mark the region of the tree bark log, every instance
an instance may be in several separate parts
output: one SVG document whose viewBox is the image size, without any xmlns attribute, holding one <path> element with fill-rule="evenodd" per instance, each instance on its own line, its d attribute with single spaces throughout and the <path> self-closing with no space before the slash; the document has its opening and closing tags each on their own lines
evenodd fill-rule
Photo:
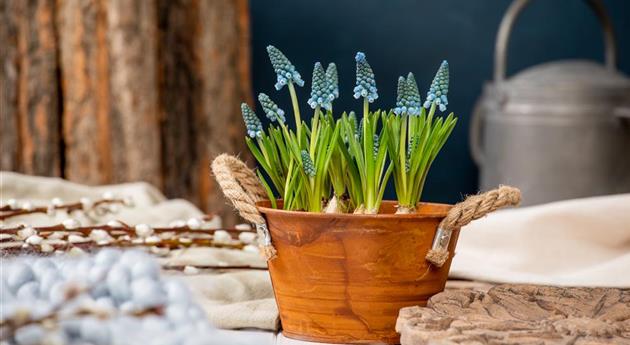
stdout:
<svg viewBox="0 0 630 345">
<path fill-rule="evenodd" d="M 63 96 L 63 135 L 65 143 L 65 177 L 74 181 L 90 184 L 99 184 L 111 182 L 113 173 L 112 168 L 110 118 L 110 103 L 107 46 L 106 37 L 107 24 L 106 9 L 102 0 L 58 0 L 57 25 L 59 29 L 61 59 L 60 60 Z"/>
<path fill-rule="evenodd" d="M 0 42 L 2 42 L 2 49 L 0 49 L 0 62 L 2 63 L 0 73 L 0 148 L 0 170 L 9 170 L 20 171 L 19 158 L 18 117 L 17 106 L 18 56 L 17 48 L 18 44 L 17 10 L 16 1 L 0 1 L 0 8 Z"/>
<path fill-rule="evenodd" d="M 161 153 L 158 113 L 157 89 L 156 6 L 155 0 L 135 1 L 113 0 L 107 2 L 107 37 L 110 78 L 110 107 L 112 171 L 112 182 L 133 181 L 145 181 L 162 188 L 160 151 Z"/>
<path fill-rule="evenodd" d="M 198 176 L 196 166 L 199 162 L 199 156 L 195 143 L 196 137 L 202 133 L 198 132 L 201 100 L 200 62 L 197 50 L 197 39 L 200 34 L 199 4 L 197 0 L 158 0 L 158 37 L 160 92 L 162 148 L 164 187 L 165 194 L 170 197 L 184 197 L 198 204 L 200 200 L 197 192 Z"/>
<path fill-rule="evenodd" d="M 198 190 L 201 207 L 212 210 L 218 210 L 228 223 L 234 222 L 237 216 L 227 204 L 218 186 L 210 175 L 210 163 L 213 158 L 224 152 L 240 154 L 249 157 L 244 141 L 244 126 L 240 113 L 240 102 L 252 103 L 250 76 L 250 45 L 249 12 L 247 0 L 221 0 L 219 1 L 202 1 L 200 9 L 201 25 L 200 57 L 201 61 L 202 93 L 201 117 L 198 122 L 200 135 L 196 138 L 196 146 L 200 156 L 197 172 L 200 177 Z"/>
<path fill-rule="evenodd" d="M 401 336 L 401 345 L 436 344 L 605 344 L 630 344 L 630 290 L 606 288 L 565 288 L 546 286 L 522 285 L 499 285 L 485 292 L 468 289 L 448 290 L 432 297 L 426 307 L 415 307 L 403 308 L 400 312 L 396 327 Z"/>
<path fill-rule="evenodd" d="M 2 164 L 2 169 L 9 169 L 31 174 L 59 176 L 61 171 L 59 96 L 57 60 L 57 42 L 54 21 L 54 0 L 40 0 L 18 1 L 4 1 L 2 7 L 3 27 L 0 32 L 3 39 L 2 68 L 3 82 L 8 84 L 2 87 L 2 121 L 3 145 Z"/>
<path fill-rule="evenodd" d="M 98 184 L 143 180 L 161 188 L 168 197 L 185 197 L 205 210 L 220 213 L 229 224 L 236 220 L 235 214 L 225 202 L 210 173 L 209 164 L 215 156 L 223 152 L 246 154 L 244 140 L 244 128 L 238 105 L 245 100 L 251 105 L 249 16 L 247 0 L 148 0 L 138 1 L 116 0 L 5 0 L 0 3 L 0 39 L 4 45 L 0 52 L 2 67 L 0 78 L 1 143 L 0 168 L 33 174 L 60 176 L 79 183 Z"/>
</svg>

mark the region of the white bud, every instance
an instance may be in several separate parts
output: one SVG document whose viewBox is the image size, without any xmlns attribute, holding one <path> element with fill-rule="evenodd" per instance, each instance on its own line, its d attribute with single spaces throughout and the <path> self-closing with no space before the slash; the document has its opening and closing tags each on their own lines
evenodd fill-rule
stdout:
<svg viewBox="0 0 630 345">
<path fill-rule="evenodd" d="M 91 199 L 86 197 L 83 197 L 79 199 L 79 201 L 81 204 L 83 210 L 88 210 L 92 208 L 93 207 L 93 203 Z"/>
<path fill-rule="evenodd" d="M 32 235 L 27 238 L 25 242 L 29 244 L 30 245 L 38 245 L 42 243 L 43 239 L 43 238 L 37 235 Z"/>
<path fill-rule="evenodd" d="M 53 206 L 57 207 L 62 206 L 63 202 L 61 198 L 56 197 L 51 200 L 52 207 Z"/>
<path fill-rule="evenodd" d="M 236 230 L 244 231 L 248 231 L 252 230 L 251 226 L 249 224 L 243 223 L 241 224 L 237 224 L 235 227 Z"/>
<path fill-rule="evenodd" d="M 254 243 L 257 237 L 256 233 L 252 232 L 241 232 L 243 233 L 239 233 L 239 240 L 244 243 L 246 244 L 250 244 Z"/>
<path fill-rule="evenodd" d="M 197 218 L 191 218 L 187 221 L 187 225 L 190 229 L 195 230 L 200 228 L 202 224 L 202 222 Z"/>
<path fill-rule="evenodd" d="M 49 240 L 61 240 L 66 234 L 66 232 L 60 231 L 56 231 L 47 236 L 48 241 Z"/>
<path fill-rule="evenodd" d="M 8 205 L 11 210 L 16 209 L 18 204 L 16 199 L 15 199 L 12 198 L 7 200 L 7 207 Z"/>
<path fill-rule="evenodd" d="M 156 244 L 161 242 L 161 238 L 157 236 L 153 235 L 154 236 L 150 236 L 145 239 L 145 243 L 150 244 Z"/>
<path fill-rule="evenodd" d="M 72 218 L 68 218 L 63 221 L 62 224 L 66 229 L 76 229 L 80 227 L 81 225 L 77 220 Z"/>
<path fill-rule="evenodd" d="M 227 231 L 222 230 L 218 230 L 214 232 L 213 238 L 214 242 L 221 243 L 227 243 L 231 242 L 232 239 L 230 235 Z"/>
<path fill-rule="evenodd" d="M 90 232 L 89 237 L 92 241 L 97 242 L 97 243 L 103 241 L 111 241 L 111 237 L 107 231 L 99 229 L 95 229 Z"/>
<path fill-rule="evenodd" d="M 106 223 L 107 226 L 115 228 L 120 227 L 124 226 L 123 225 L 122 223 L 116 220 L 111 220 Z"/>
<path fill-rule="evenodd" d="M 22 204 L 21 208 L 27 211 L 32 211 L 34 207 L 33 207 L 32 203 L 31 203 L 27 201 L 23 203 Z"/>
<path fill-rule="evenodd" d="M 110 191 L 107 191 L 102 194 L 102 198 L 105 200 L 109 200 L 107 201 L 114 199 L 114 193 Z"/>
<path fill-rule="evenodd" d="M 85 252 L 83 249 L 82 249 L 78 247 L 73 247 L 68 251 L 68 255 L 73 256 L 80 256 L 86 253 Z"/>
<path fill-rule="evenodd" d="M 41 252 L 45 253 L 49 253 L 53 251 L 54 249 L 55 248 L 51 245 L 47 243 L 42 243 L 40 247 Z"/>
<path fill-rule="evenodd" d="M 37 232 L 34 228 L 30 227 L 27 227 L 17 231 L 17 235 L 20 240 L 24 240 L 31 236 L 35 235 L 38 233 Z"/>
<path fill-rule="evenodd" d="M 83 243 L 88 241 L 89 240 L 83 237 L 84 236 L 76 235 L 73 234 L 68 236 L 68 242 L 71 243 Z"/>
<path fill-rule="evenodd" d="M 199 273 L 199 269 L 193 266 L 185 266 L 184 271 L 183 269 L 184 274 L 192 275 L 197 274 Z"/>
<path fill-rule="evenodd" d="M 135 226 L 135 231 L 138 236 L 143 237 L 147 237 L 152 235 L 153 233 L 153 228 L 150 226 L 146 224 L 139 224 Z"/>
</svg>

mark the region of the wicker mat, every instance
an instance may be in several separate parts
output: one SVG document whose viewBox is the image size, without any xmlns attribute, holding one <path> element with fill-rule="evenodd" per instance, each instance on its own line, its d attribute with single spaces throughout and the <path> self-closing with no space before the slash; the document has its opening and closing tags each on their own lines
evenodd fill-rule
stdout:
<svg viewBox="0 0 630 345">
<path fill-rule="evenodd" d="M 472 285 L 468 286 L 451 283 L 444 292 L 432 297 L 426 307 L 412 307 L 401 309 L 396 328 L 401 335 L 401 345 L 434 344 L 630 344 L 630 289 L 596 288 L 566 288 L 531 285 L 498 285 L 493 287 Z"/>
</svg>

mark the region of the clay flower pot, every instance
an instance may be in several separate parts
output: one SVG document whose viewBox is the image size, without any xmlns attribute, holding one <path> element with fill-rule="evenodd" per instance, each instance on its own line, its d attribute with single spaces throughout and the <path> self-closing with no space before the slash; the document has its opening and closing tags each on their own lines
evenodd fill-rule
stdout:
<svg viewBox="0 0 630 345">
<path fill-rule="evenodd" d="M 400 308 L 417 305 L 425 305 L 429 297 L 443 290 L 446 282 L 450 265 L 450 259 L 440 268 L 425 260 L 425 255 L 431 248 L 438 225 L 451 209 L 450 205 L 425 203 L 419 205 L 417 214 L 395 215 L 395 202 L 389 201 L 384 202 L 378 215 L 331 214 L 287 211 L 269 208 L 269 201 L 257 202 L 259 211 L 265 216 L 277 257 L 268 262 L 275 296 L 278 304 L 284 335 L 291 338 L 321 342 L 348 343 L 398 343 L 399 337 L 394 328 Z M 452 258 L 459 231 L 452 233 L 449 249 Z"/>
<path fill-rule="evenodd" d="M 444 290 L 460 227 L 501 207 L 516 204 L 520 201 L 520 193 L 517 189 L 504 186 L 486 193 L 469 197 L 464 201 L 453 206 L 444 204 L 422 203 L 418 205 L 415 214 L 395 214 L 396 201 L 386 201 L 382 203 L 378 214 L 336 214 L 289 211 L 271 208 L 255 175 L 243 162 L 232 156 L 222 154 L 213 161 L 213 171 L 224 193 L 244 218 L 255 224 L 261 238 L 263 251 L 267 258 L 276 301 L 278 305 L 284 335 L 291 338 L 311 341 L 337 343 L 399 343 L 399 336 L 394 329 L 400 308 L 417 305 L 424 306 L 432 295 Z"/>
</svg>

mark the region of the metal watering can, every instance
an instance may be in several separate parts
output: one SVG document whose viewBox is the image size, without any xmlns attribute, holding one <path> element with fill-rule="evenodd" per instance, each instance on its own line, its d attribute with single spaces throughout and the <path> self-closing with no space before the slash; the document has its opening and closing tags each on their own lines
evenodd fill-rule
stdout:
<svg viewBox="0 0 630 345">
<path fill-rule="evenodd" d="M 495 49 L 494 81 L 487 83 L 475 108 L 471 124 L 470 145 L 473 158 L 480 168 L 480 183 L 482 191 L 502 183 L 521 188 L 524 204 L 530 205 L 566 199 L 626 192 L 630 192 L 630 80 L 616 69 L 616 44 L 611 22 L 600 0 L 587 1 L 601 23 L 605 41 L 605 66 L 582 60 L 557 61 L 531 67 L 507 79 L 505 74 L 507 45 L 514 22 L 523 9 L 529 4 L 530 0 L 516 0 L 510 5 L 499 27 Z"/>
</svg>

